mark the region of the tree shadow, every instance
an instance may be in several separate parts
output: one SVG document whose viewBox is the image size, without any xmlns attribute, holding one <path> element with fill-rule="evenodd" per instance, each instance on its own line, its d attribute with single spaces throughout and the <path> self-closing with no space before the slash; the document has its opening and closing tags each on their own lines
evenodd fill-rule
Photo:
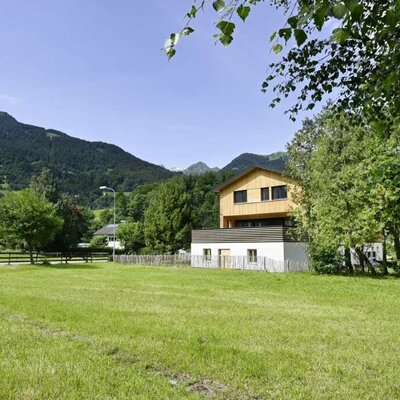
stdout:
<svg viewBox="0 0 400 400">
<path fill-rule="evenodd" d="M 35 267 L 36 266 L 49 269 L 94 269 L 100 269 L 101 267 L 97 265 L 90 263 L 85 263 L 79 264 L 81 263 L 73 264 L 60 263 L 58 264 L 35 264 Z"/>
</svg>

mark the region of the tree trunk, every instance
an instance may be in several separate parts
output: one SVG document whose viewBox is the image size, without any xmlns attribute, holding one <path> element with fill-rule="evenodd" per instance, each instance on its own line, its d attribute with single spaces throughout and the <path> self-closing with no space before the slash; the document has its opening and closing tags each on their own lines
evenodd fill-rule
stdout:
<svg viewBox="0 0 400 400">
<path fill-rule="evenodd" d="M 383 274 L 386 275 L 388 274 L 387 259 L 387 238 L 386 231 L 384 228 L 383 233 Z"/>
<path fill-rule="evenodd" d="M 400 236 L 399 238 L 400 232 L 395 232 L 394 237 L 394 245 L 396 256 L 397 261 L 400 261 Z"/>
<path fill-rule="evenodd" d="M 361 272 L 364 273 L 365 273 L 365 266 L 363 257 L 359 254 L 362 253 L 359 249 L 356 248 L 355 250 L 359 260 Z"/>
<path fill-rule="evenodd" d="M 372 274 L 373 275 L 375 276 L 376 275 L 376 271 L 374 267 L 368 258 L 363 252 L 362 250 L 358 249 L 356 249 L 356 251 L 360 261 L 360 265 L 362 265 L 362 271 L 365 272 L 364 266 L 367 265 L 368 268 Z"/>
<path fill-rule="evenodd" d="M 33 266 L 34 263 L 33 252 L 32 244 L 28 243 L 28 248 L 29 252 L 30 262 Z"/>
<path fill-rule="evenodd" d="M 351 255 L 350 248 L 345 247 L 345 264 L 347 268 L 350 273 L 354 273 L 354 269 L 352 264 L 351 261 Z"/>
</svg>

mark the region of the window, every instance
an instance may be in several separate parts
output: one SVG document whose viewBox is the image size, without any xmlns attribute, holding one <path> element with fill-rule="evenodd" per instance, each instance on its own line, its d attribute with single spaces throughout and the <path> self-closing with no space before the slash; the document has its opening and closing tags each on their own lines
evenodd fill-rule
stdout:
<svg viewBox="0 0 400 400">
<path fill-rule="evenodd" d="M 270 192 L 269 187 L 265 187 L 267 188 L 261 188 L 261 201 L 266 201 L 270 200 Z"/>
<path fill-rule="evenodd" d="M 287 197 L 287 186 L 275 186 L 277 187 L 272 187 L 272 200 L 282 199 L 286 199 Z"/>
<path fill-rule="evenodd" d="M 248 259 L 248 263 L 257 263 L 257 250 L 255 249 L 248 249 L 247 251 Z"/>
<path fill-rule="evenodd" d="M 240 191 L 235 191 L 234 194 L 234 203 L 243 203 L 247 202 L 247 190 L 242 190 Z"/>
<path fill-rule="evenodd" d="M 211 261 L 211 249 L 207 248 L 208 249 L 203 249 L 203 257 L 205 261 Z"/>
</svg>

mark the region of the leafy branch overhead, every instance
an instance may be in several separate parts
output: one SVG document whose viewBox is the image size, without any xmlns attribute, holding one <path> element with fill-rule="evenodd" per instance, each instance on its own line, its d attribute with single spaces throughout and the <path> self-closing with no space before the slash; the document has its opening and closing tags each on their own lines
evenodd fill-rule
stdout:
<svg viewBox="0 0 400 400">
<path fill-rule="evenodd" d="M 294 93 L 297 97 L 297 101 L 288 111 L 292 120 L 300 110 L 313 108 L 318 101 L 335 90 L 337 108 L 358 110 L 381 119 L 400 108 L 400 71 L 398 67 L 400 59 L 400 0 L 345 0 L 339 1 L 317 0 L 270 0 L 269 3 L 282 11 L 285 22 L 281 28 L 269 35 L 273 52 L 281 57 L 278 61 L 270 64 L 262 88 L 264 92 L 271 89 L 276 95 L 269 106 L 274 107 L 283 99 Z M 267 3 L 267 0 L 210 0 L 201 2 L 195 1 L 187 14 L 187 23 L 180 32 L 172 34 L 165 44 L 166 55 L 170 58 L 176 54 L 176 46 L 182 36 L 188 36 L 195 31 L 191 26 L 199 12 L 209 5 L 217 15 L 215 24 L 217 31 L 214 37 L 226 47 L 233 41 L 236 24 L 239 20 L 245 22 L 251 13 L 259 3 Z"/>
</svg>

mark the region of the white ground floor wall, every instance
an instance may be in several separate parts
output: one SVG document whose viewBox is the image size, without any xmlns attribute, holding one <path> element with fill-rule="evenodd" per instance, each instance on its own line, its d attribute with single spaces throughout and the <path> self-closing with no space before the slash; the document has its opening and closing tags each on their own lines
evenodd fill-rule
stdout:
<svg viewBox="0 0 400 400">
<path fill-rule="evenodd" d="M 277 272 L 285 272 L 293 270 L 304 270 L 308 268 L 307 244 L 303 243 L 281 242 L 269 242 L 267 243 L 192 243 L 191 248 L 192 262 L 192 266 L 217 267 L 245 269 L 266 270 Z M 249 257 L 249 250 L 253 250 L 252 254 L 257 256 L 255 259 Z"/>
</svg>

